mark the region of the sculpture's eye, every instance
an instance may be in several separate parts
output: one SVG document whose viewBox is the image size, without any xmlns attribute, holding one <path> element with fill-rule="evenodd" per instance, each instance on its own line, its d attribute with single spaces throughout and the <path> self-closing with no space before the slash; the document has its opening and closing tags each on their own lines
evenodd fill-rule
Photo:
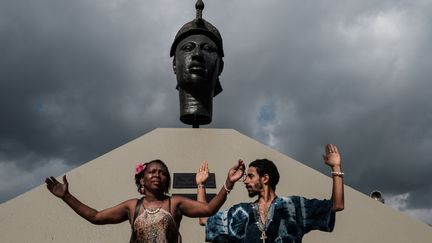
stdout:
<svg viewBox="0 0 432 243">
<path fill-rule="evenodd" d="M 202 48 L 204 48 L 202 49 L 208 52 L 216 52 L 217 50 L 217 49 L 214 45 L 208 44 L 204 44 Z"/>
<path fill-rule="evenodd" d="M 189 43 L 185 43 L 181 48 L 181 50 L 186 51 L 191 51 L 195 48 L 195 44 L 190 42 Z"/>
</svg>

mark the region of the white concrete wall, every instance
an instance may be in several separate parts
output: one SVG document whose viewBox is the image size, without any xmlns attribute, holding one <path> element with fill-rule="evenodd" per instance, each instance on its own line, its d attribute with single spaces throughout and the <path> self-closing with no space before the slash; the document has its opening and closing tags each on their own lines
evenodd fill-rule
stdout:
<svg viewBox="0 0 432 243">
<path fill-rule="evenodd" d="M 240 157 L 247 163 L 258 158 L 269 158 L 276 163 L 281 174 L 281 179 L 277 189 L 278 195 L 303 195 L 310 198 L 329 198 L 331 191 L 331 178 L 312 169 L 233 130 L 227 129 L 157 129 L 67 173 L 71 193 L 85 203 L 97 209 L 101 209 L 115 205 L 127 199 L 140 196 L 136 193 L 133 177 L 135 163 L 158 158 L 166 162 L 171 172 L 194 172 L 202 160 L 208 160 L 211 172 L 216 172 L 217 189 L 207 189 L 209 193 L 216 193 L 224 182 L 228 168 Z M 130 227 L 128 223 L 106 226 L 95 226 L 82 219 L 60 200 L 51 195 L 43 185 L 0 205 L 0 243 L 44 242 L 59 242 L 63 243 L 94 242 L 128 242 L 130 235 Z M 306 235 L 303 242 L 363 243 L 367 242 L 392 243 L 425 243 L 432 242 L 432 229 L 423 223 L 375 201 L 349 187 L 345 187 L 346 209 L 337 215 L 334 233 L 314 232 Z M 204 228 L 198 225 L 197 219 L 183 218 L 180 229 L 184 242 L 204 242 Z M 251 201 L 242 184 L 238 182 L 223 208 L 239 202 Z M 170 192 L 189 192 L 196 193 L 193 189 L 177 189 Z M 346 171 L 346 176 L 354 175 L 356 171 Z M 316 158 L 316 163 L 322 163 L 322 158 Z"/>
</svg>

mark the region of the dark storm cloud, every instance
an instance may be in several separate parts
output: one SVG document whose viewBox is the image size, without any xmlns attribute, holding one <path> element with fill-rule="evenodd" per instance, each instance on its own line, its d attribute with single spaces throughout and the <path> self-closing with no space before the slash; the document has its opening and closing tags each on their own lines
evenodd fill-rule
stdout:
<svg viewBox="0 0 432 243">
<path fill-rule="evenodd" d="M 372 190 L 379 189 L 388 197 L 405 195 L 402 210 L 430 209 L 432 194 L 432 182 L 428 174 L 432 166 L 428 150 L 432 144 L 431 76 L 431 4 L 426 1 L 411 2 L 403 1 L 316 1 L 312 3 L 301 1 L 223 1 L 205 1 L 204 17 L 219 28 L 223 36 L 226 58 L 221 80 L 224 91 L 214 99 L 213 123 L 209 127 L 232 128 L 265 143 L 323 173 L 329 172 L 321 160 L 323 145 L 329 142 L 338 144 L 342 151 L 347 184 L 367 194 Z M 59 174 L 70 168 L 85 162 L 157 127 L 187 127 L 178 121 L 178 98 L 168 52 L 176 31 L 194 17 L 193 2 L 168 0 L 154 1 L 15 1 L 8 0 L 0 2 L 0 44 L 2 48 L 0 80 L 0 168 L 13 171 L 24 170 L 35 181 L 46 176 L 41 170 Z M 39 183 L 24 184 L 8 176 L 9 183 L 1 188 L 1 202 Z"/>
<path fill-rule="evenodd" d="M 20 178 L 12 178 L 6 183 L 6 176 L 2 176 L 1 201 L 40 183 L 45 175 L 41 172 L 37 173 L 37 169 L 58 160 L 68 165 L 55 167 L 57 171 L 47 170 L 51 173 L 61 173 L 72 164 L 77 165 L 94 158 L 160 125 L 167 126 L 165 120 L 159 119 L 169 106 L 176 103 L 166 93 L 175 93 L 174 81 L 160 75 L 161 70 L 169 70 L 169 60 L 166 56 L 168 51 L 159 53 L 152 50 L 168 43 L 159 43 L 160 36 L 154 32 L 149 36 L 146 32 L 154 21 L 146 19 L 149 26 L 142 27 L 143 17 L 149 10 L 138 8 L 136 4 L 122 3 L 119 11 L 116 1 L 97 2 L 79 1 L 3 1 L 0 5 L 0 46 L 2 47 L 0 81 L 1 124 L 0 129 L 0 161 L 2 170 L 19 170 L 25 175 Z M 35 174 L 39 175 L 38 183 L 29 183 L 27 179 Z M 20 180 L 26 185 L 10 183 L 11 180 Z M 164 23 L 160 22 L 158 27 L 163 28 Z"/>
<path fill-rule="evenodd" d="M 0 129 L 3 153 L 16 158 L 30 152 L 34 154 L 34 164 L 22 159 L 16 160 L 30 168 L 45 157 L 66 157 L 70 163 L 82 163 L 83 159 L 89 159 L 129 140 L 135 136 L 134 132 L 149 130 L 151 126 L 144 129 L 125 124 L 126 118 L 119 116 L 131 100 L 140 99 L 148 105 L 139 107 L 144 114 L 155 98 L 149 94 L 149 90 L 158 91 L 157 86 L 164 86 L 165 80 L 161 80 L 149 69 L 142 77 L 138 66 L 131 65 L 135 60 L 135 53 L 142 52 L 149 58 L 159 58 L 158 53 L 147 53 L 150 47 L 140 44 L 147 42 L 154 44 L 155 40 L 148 41 L 146 35 L 133 33 L 141 31 L 136 24 L 133 28 L 127 26 L 128 19 L 123 16 L 126 12 L 110 12 L 108 4 L 93 4 L 82 1 L 71 2 L 67 1 L 32 1 L 22 2 L 10 1 L 3 3 L 1 37 L 0 44 L 3 48 L 1 82 L 2 125 Z M 146 87 L 139 84 L 146 79 Z"/>
<path fill-rule="evenodd" d="M 410 192 L 405 208 L 430 208 L 431 189 L 432 181 L 428 175 L 431 165 L 428 151 L 432 144 L 431 111 L 432 106 L 428 100 L 431 94 L 432 83 L 428 81 L 431 75 L 429 50 L 431 37 L 426 24 L 430 21 L 430 5 L 424 2 L 415 4 L 404 2 L 381 2 L 373 5 L 368 2 L 350 2 L 328 6 L 318 4 L 313 8 L 306 4 L 278 3 L 280 8 L 255 8 L 249 17 L 243 15 L 238 17 L 246 27 L 235 41 L 245 41 L 242 46 L 234 45 L 227 51 L 225 79 L 231 78 L 233 89 L 238 92 L 220 103 L 233 102 L 234 110 L 242 110 L 241 115 L 229 114 L 231 119 L 222 123 L 252 135 L 250 123 L 245 124 L 246 120 L 259 123 L 259 110 L 273 103 L 269 108 L 277 110 L 272 129 L 263 129 L 256 138 L 266 143 L 276 140 L 275 147 L 289 155 L 324 173 L 328 173 L 328 169 L 321 163 L 322 145 L 329 142 L 340 144 L 345 161 L 344 168 L 348 173 L 346 183 L 367 194 L 377 188 L 390 197 Z M 229 70 L 230 58 L 235 67 Z M 252 107 L 256 110 L 246 110 L 241 107 Z M 268 11 L 272 13 L 259 15 Z M 225 115 L 228 111 L 220 111 Z"/>
</svg>

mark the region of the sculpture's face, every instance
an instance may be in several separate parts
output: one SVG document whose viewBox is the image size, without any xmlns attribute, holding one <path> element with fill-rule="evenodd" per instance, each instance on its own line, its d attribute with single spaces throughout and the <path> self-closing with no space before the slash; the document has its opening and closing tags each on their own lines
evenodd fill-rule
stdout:
<svg viewBox="0 0 432 243">
<path fill-rule="evenodd" d="M 217 78 L 222 70 L 222 66 L 221 59 L 218 55 L 218 51 L 217 46 L 211 39 L 204 35 L 197 35 L 199 34 L 189 36 L 182 40 L 177 46 L 173 63 L 173 67 L 179 87 L 188 90 L 213 90 L 217 80 Z"/>
</svg>

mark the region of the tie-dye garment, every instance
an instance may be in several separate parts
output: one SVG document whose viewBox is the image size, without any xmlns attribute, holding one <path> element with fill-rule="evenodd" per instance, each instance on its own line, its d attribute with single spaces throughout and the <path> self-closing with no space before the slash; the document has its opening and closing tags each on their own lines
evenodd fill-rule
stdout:
<svg viewBox="0 0 432 243">
<path fill-rule="evenodd" d="M 303 235 L 312 230 L 319 230 L 331 232 L 333 229 L 335 221 L 335 214 L 331 211 L 332 205 L 332 201 L 328 200 L 308 199 L 297 196 L 291 196 L 289 197 L 279 197 L 274 200 L 269 208 L 268 217 L 269 222 L 265 233 L 266 237 L 265 242 L 301 243 Z M 208 218 L 206 225 L 206 241 L 211 242 L 246 242 L 250 243 L 259 242 L 264 242 L 261 238 L 262 234 L 258 227 L 258 223 L 254 214 L 254 203 L 240 203 L 225 211 L 219 212 L 213 216 Z"/>
</svg>

